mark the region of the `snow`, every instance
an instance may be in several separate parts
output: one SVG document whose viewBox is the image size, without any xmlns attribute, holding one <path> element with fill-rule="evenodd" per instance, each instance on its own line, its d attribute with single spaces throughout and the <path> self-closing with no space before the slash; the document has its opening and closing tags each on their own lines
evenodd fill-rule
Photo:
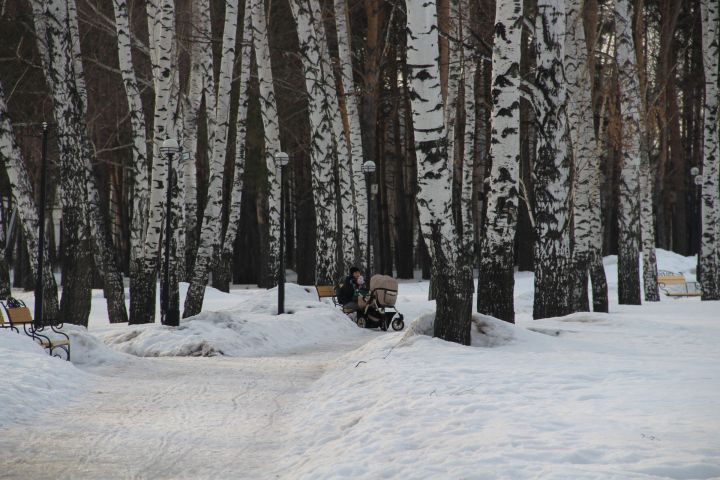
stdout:
<svg viewBox="0 0 720 480">
<path fill-rule="evenodd" d="M 578 479 L 720 479 L 720 316 L 717 302 L 701 302 L 698 298 L 668 299 L 641 306 L 617 306 L 616 258 L 605 258 L 611 300 L 609 314 L 579 313 L 561 318 L 532 321 L 533 275 L 522 271 L 516 274 L 516 325 L 478 314 L 473 317 L 472 347 L 460 346 L 429 337 L 434 316 L 425 281 L 402 281 L 397 305 L 408 324 L 404 332 L 361 331 L 328 303 L 318 302 L 313 289 L 287 285 L 286 315 L 277 316 L 275 290 L 239 289 L 227 294 L 208 288 L 204 312 L 173 330 L 158 324 L 138 326 L 108 325 L 101 293 L 95 293 L 89 328 L 65 326 L 72 338 L 73 363 L 51 358 L 24 336 L 0 329 L 0 468 L 3 478 L 196 478 L 373 479 L 377 478 Z M 659 268 L 683 273 L 688 281 L 694 280 L 695 260 L 658 250 Z M 15 293 L 32 305 L 31 294 Z M 63 475 L 57 475 L 58 459 L 62 459 Z"/>
</svg>

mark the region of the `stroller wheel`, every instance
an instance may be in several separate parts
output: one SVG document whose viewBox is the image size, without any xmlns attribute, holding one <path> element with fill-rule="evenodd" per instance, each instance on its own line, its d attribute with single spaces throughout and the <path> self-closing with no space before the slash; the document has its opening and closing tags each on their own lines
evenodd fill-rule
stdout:
<svg viewBox="0 0 720 480">
<path fill-rule="evenodd" d="M 364 316 L 358 315 L 358 317 L 356 321 L 357 326 L 360 328 L 366 328 L 366 319 Z"/>
<path fill-rule="evenodd" d="M 400 316 L 392 321 L 391 325 L 393 330 L 396 331 L 400 331 L 404 329 L 404 322 L 402 316 Z"/>
</svg>

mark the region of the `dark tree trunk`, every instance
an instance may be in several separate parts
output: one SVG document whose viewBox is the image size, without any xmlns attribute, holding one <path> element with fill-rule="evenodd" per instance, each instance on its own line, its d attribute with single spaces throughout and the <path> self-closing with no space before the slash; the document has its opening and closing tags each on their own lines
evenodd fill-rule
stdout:
<svg viewBox="0 0 720 480">
<path fill-rule="evenodd" d="M 592 282 L 593 300 L 593 311 L 608 313 L 607 283 L 603 264 L 601 256 L 597 255 L 591 257 L 589 264 L 590 277 Z"/>
<path fill-rule="evenodd" d="M 91 305 L 91 293 L 92 271 L 93 264 L 90 241 L 78 231 L 85 228 L 81 214 L 77 210 L 63 207 L 63 288 L 59 314 L 61 322 L 87 326 Z"/>
<path fill-rule="evenodd" d="M 156 274 L 154 270 L 146 271 L 141 268 L 144 262 L 135 260 L 130 262 L 130 309 L 129 324 L 155 323 L 156 290 L 157 286 L 156 278 Z"/>
</svg>

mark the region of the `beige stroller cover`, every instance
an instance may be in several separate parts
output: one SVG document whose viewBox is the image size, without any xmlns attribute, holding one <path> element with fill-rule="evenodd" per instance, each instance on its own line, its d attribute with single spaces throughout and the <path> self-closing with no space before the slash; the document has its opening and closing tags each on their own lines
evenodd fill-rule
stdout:
<svg viewBox="0 0 720 480">
<path fill-rule="evenodd" d="M 372 292 L 375 290 L 376 299 L 380 306 L 394 306 L 397 299 L 398 285 L 398 281 L 392 277 L 386 275 L 376 274 L 371 277 L 370 284 L 370 291 Z"/>
</svg>

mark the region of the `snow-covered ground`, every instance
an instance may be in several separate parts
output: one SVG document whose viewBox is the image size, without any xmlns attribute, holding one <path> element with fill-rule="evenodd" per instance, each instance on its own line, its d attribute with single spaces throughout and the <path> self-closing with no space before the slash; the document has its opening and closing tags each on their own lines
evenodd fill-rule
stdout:
<svg viewBox="0 0 720 480">
<path fill-rule="evenodd" d="M 345 317 L 301 287 L 288 285 L 287 315 L 277 316 L 275 291 L 237 289 L 227 294 L 208 289 L 204 313 L 183 323 L 182 327 L 107 325 L 101 291 L 95 294 L 89 330 L 69 326 L 73 344 L 73 364 L 50 358 L 26 338 L 0 329 L 0 478 L 107 478 L 320 479 L 324 478 L 631 479 L 720 479 L 720 303 L 686 299 L 667 299 L 638 307 L 617 306 L 616 258 L 608 257 L 605 262 L 611 296 L 610 314 L 581 313 L 560 319 L 532 320 L 533 274 L 516 274 L 516 326 L 476 314 L 471 348 L 450 344 L 421 334 L 431 326 L 433 304 L 427 301 L 427 281 L 402 282 L 397 307 L 413 327 L 397 333 L 359 330 Z M 694 281 L 694 259 L 659 251 L 659 268 L 683 273 Z M 17 292 L 28 301 L 33 296 Z"/>
</svg>

